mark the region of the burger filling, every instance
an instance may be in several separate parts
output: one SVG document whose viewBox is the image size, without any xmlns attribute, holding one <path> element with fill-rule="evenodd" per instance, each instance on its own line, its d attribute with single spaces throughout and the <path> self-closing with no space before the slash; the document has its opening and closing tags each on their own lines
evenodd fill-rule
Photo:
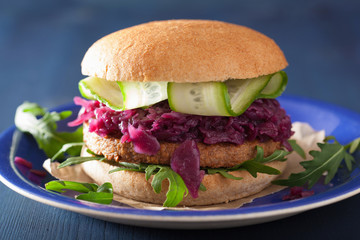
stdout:
<svg viewBox="0 0 360 240">
<path fill-rule="evenodd" d="M 261 142 L 265 142 L 269 140 L 279 142 L 288 149 L 291 148 L 287 141 L 292 134 L 290 117 L 285 112 L 276 99 L 259 99 L 254 101 L 250 106 L 242 115 L 235 117 L 209 116 L 202 116 L 179 113 L 171 110 L 167 101 L 163 101 L 145 109 L 140 108 L 122 111 L 116 111 L 111 109 L 98 101 L 89 101 L 76 97 L 75 103 L 82 106 L 83 110 L 76 120 L 70 123 L 71 126 L 79 125 L 85 122 L 89 122 L 89 131 L 94 132 L 102 137 L 116 137 L 121 139 L 121 142 L 133 142 L 135 151 L 143 154 L 154 155 L 159 148 L 158 141 L 181 143 L 187 140 L 192 140 L 206 144 L 229 143 L 240 145 L 247 141 L 259 140 Z"/>
<path fill-rule="evenodd" d="M 74 100 L 76 104 L 83 107 L 77 119 L 69 123 L 70 127 L 86 123 L 89 132 L 94 133 L 103 138 L 113 138 L 120 139 L 121 144 L 131 142 L 136 153 L 149 156 L 156 155 L 160 149 L 160 142 L 177 143 L 177 147 L 172 154 L 170 164 L 171 169 L 181 176 L 191 196 L 197 199 L 200 186 L 206 172 L 211 173 L 200 168 L 200 154 L 197 144 L 211 145 L 224 143 L 238 145 L 253 141 L 264 142 L 278 142 L 290 151 L 291 147 L 287 141 L 292 134 L 290 118 L 275 99 L 256 99 L 243 114 L 235 117 L 190 115 L 173 111 L 166 100 L 155 104 L 150 107 L 119 111 L 114 110 L 99 101 L 91 100 L 85 100 L 77 96 Z M 264 172 L 272 174 L 278 174 L 276 169 L 268 169 Z M 220 170 L 223 175 L 235 179 L 237 178 Z M 214 173 L 220 172 L 215 169 Z M 241 169 L 246 166 L 241 165 Z"/>
</svg>

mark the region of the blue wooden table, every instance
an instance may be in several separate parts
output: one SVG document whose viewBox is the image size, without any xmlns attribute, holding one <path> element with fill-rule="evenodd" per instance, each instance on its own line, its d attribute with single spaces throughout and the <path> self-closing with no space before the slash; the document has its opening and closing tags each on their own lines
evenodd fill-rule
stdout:
<svg viewBox="0 0 360 240">
<path fill-rule="evenodd" d="M 0 132 L 13 125 L 13 118 L 16 107 L 26 100 L 38 103 L 49 108 L 71 102 L 73 96 L 78 95 L 77 84 L 82 77 L 80 70 L 80 63 L 87 48 L 96 40 L 102 36 L 125 27 L 153 20 L 180 18 L 213 19 L 226 21 L 248 26 L 258 30 L 273 38 L 282 48 L 290 64 L 286 71 L 289 77 L 287 94 L 298 95 L 333 103 L 360 113 L 360 2 L 355 0 L 292 1 L 280 0 L 238 1 L 224 0 L 192 1 L 188 0 L 168 1 L 118 1 L 114 0 L 100 1 L 67 1 L 15 0 L 0 2 L 0 94 L 2 102 L 1 107 Z M 252 226 L 218 230 L 165 230 L 136 227 L 106 222 L 45 205 L 26 198 L 14 192 L 0 182 L 0 239 L 183 239 L 256 238 L 273 237 L 279 239 L 358 239 L 358 220 L 360 216 L 360 196 L 356 196 L 338 203 L 278 221 Z"/>
</svg>

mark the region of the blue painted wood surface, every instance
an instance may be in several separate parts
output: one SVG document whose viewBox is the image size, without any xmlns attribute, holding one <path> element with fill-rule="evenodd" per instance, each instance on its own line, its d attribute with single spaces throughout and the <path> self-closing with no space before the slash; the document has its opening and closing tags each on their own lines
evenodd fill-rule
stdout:
<svg viewBox="0 0 360 240">
<path fill-rule="evenodd" d="M 200 1 L 186 0 L 168 1 L 164 0 L 152 1 L 139 0 L 133 1 L 123 1 L 109 0 L 104 1 L 66 0 L 47 1 L 35 0 L 0 1 L 0 94 L 2 101 L 0 124 L 0 132 L 13 125 L 13 117 L 16 107 L 26 100 L 36 102 L 47 107 L 51 107 L 70 102 L 73 96 L 78 95 L 77 84 L 82 77 L 80 70 L 80 63 L 87 48 L 100 37 L 122 28 L 153 20 L 180 18 L 207 19 L 216 19 L 248 26 L 260 31 L 273 38 L 282 48 L 290 64 L 286 71 L 289 75 L 288 94 L 299 95 L 330 102 L 360 112 L 360 1 L 352 0 L 327 0 L 305 1 L 268 0 L 246 1 L 216 0 Z M 356 196 L 341 202 L 279 221 L 253 226 L 223 230 L 205 231 L 179 231 L 142 228 L 110 223 L 41 204 L 15 193 L 0 183 L 0 239 L 184 239 L 255 238 L 275 236 L 279 239 L 306 239 L 310 238 L 331 239 L 356 239 L 358 222 L 360 214 L 360 196 Z"/>
</svg>

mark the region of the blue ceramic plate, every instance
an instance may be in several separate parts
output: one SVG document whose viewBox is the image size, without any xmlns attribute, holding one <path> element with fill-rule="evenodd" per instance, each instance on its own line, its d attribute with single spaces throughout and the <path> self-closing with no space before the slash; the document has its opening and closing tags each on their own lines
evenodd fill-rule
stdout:
<svg viewBox="0 0 360 240">
<path fill-rule="evenodd" d="M 109 206 L 91 203 L 81 202 L 71 198 L 48 192 L 44 189 L 42 184 L 38 185 L 31 182 L 22 175 L 15 166 L 14 161 L 15 156 L 23 157 L 32 162 L 34 169 L 40 169 L 45 156 L 37 147 L 35 142 L 30 136 L 23 134 L 12 127 L 0 135 L 0 180 L 11 189 L 27 197 L 46 204 L 76 212 L 104 220 L 133 225 L 150 227 L 191 229 L 231 227 L 247 225 L 275 220 L 339 201 L 352 196 L 360 192 L 360 170 L 356 169 L 350 174 L 345 171 L 339 172 L 329 186 L 318 184 L 314 187 L 315 195 L 306 198 L 289 201 L 281 201 L 282 196 L 286 194 L 288 190 L 284 190 L 268 196 L 257 199 L 253 202 L 237 209 L 210 211 L 159 211 L 135 209 L 127 207 Z M 307 122 L 317 130 L 325 129 L 327 135 L 335 135 L 341 143 L 347 143 L 360 135 L 360 115 L 342 108 L 322 102 L 296 97 L 283 96 L 279 99 L 282 105 L 291 116 L 293 121 L 302 121 Z M 68 109 L 76 111 L 79 109 L 73 105 L 67 105 L 54 109 L 58 111 Z M 62 123 L 59 128 L 66 129 L 66 124 Z"/>
</svg>

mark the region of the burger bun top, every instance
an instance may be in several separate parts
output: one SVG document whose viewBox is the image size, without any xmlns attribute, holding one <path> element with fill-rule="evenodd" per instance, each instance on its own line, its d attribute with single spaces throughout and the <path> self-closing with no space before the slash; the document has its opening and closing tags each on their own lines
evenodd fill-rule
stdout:
<svg viewBox="0 0 360 240">
<path fill-rule="evenodd" d="M 124 29 L 110 34 L 102 38 L 93 44 L 86 53 L 82 62 L 82 74 L 97 77 L 112 81 L 136 81 L 197 82 L 224 81 L 230 79 L 243 79 L 252 78 L 273 73 L 283 69 L 288 65 L 283 53 L 276 43 L 268 37 L 256 31 L 246 27 L 218 21 L 200 20 L 171 20 L 150 22 Z"/>
</svg>

